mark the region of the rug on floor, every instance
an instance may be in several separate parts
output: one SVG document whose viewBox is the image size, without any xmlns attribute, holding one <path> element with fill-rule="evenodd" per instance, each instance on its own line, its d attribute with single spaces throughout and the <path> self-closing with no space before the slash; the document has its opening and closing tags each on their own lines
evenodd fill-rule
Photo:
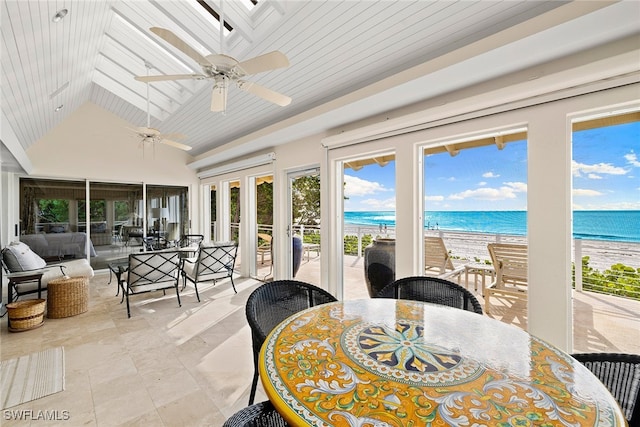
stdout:
<svg viewBox="0 0 640 427">
<path fill-rule="evenodd" d="M 63 347 L 57 347 L 0 362 L 2 409 L 8 408 L 53 394 L 64 390 L 64 378 L 65 374 L 64 353 Z"/>
</svg>

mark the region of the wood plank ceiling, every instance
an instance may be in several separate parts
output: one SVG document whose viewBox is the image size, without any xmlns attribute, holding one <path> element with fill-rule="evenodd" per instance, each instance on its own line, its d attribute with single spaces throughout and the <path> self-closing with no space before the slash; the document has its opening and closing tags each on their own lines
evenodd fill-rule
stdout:
<svg viewBox="0 0 640 427">
<path fill-rule="evenodd" d="M 193 146 L 192 154 L 197 155 L 261 128 L 293 116 L 403 70 L 517 24 L 564 4 L 556 1 L 462 1 L 302 1 L 260 0 L 255 7 L 248 1 L 228 0 L 222 5 L 225 18 L 234 29 L 225 36 L 224 52 L 241 61 L 274 50 L 280 50 L 289 57 L 290 67 L 253 76 L 247 79 L 292 97 L 294 102 L 287 107 L 279 107 L 236 88 L 230 88 L 227 115 L 210 112 L 211 80 L 187 80 L 152 83 L 150 90 L 151 125 L 166 133 L 178 132 L 188 136 L 183 142 Z M 1 6 L 2 54 L 1 58 L 2 112 L 25 150 L 85 103 L 92 102 L 126 120 L 135 128 L 146 123 L 146 85 L 132 78 L 147 73 L 144 60 L 152 64 L 151 74 L 181 74 L 202 72 L 197 63 L 149 31 L 152 26 L 168 28 L 204 55 L 220 52 L 219 25 L 195 0 L 4 0 Z M 58 23 L 51 18 L 62 8 L 68 9 L 68 15 Z M 220 12 L 221 2 L 208 0 L 207 4 L 215 11 Z"/>
<path fill-rule="evenodd" d="M 201 68 L 195 61 L 148 30 L 154 26 L 168 28 L 203 55 L 223 52 L 241 61 L 278 49 L 290 59 L 290 67 L 252 76 L 247 79 L 294 98 L 288 107 L 279 107 L 234 87 L 230 87 L 227 114 L 210 112 L 212 80 L 184 80 L 150 83 L 150 124 L 164 133 L 181 133 L 188 136 L 183 142 L 193 147 L 194 157 L 278 122 L 314 113 L 315 109 L 416 66 L 424 64 L 565 5 L 564 1 L 493 0 L 443 1 L 389 1 L 385 0 L 307 1 L 259 0 L 256 5 L 248 0 L 166 0 L 3 0 L 0 4 L 1 55 L 0 60 L 1 106 L 3 121 L 25 150 L 89 101 L 138 127 L 146 124 L 147 86 L 133 78 L 147 73 L 145 61 L 151 64 L 150 75 L 201 73 Z M 519 54 L 483 62 L 483 67 L 439 81 L 445 88 L 414 84 L 410 101 L 398 95 L 400 90 L 385 98 L 389 105 L 365 105 L 358 99 L 360 119 L 477 82 L 512 72 L 627 35 L 638 34 L 637 16 L 631 19 L 639 4 L 630 0 L 622 2 L 601 2 L 605 9 L 617 9 L 596 25 L 585 19 L 580 31 L 558 31 L 563 37 Z M 233 29 L 225 34 L 222 48 L 218 23 L 199 3 L 224 16 Z M 57 23 L 51 18 L 64 7 L 69 13 Z M 4 168 L 7 152 L 3 142 L 0 152 Z M 346 123 L 325 123 L 324 131 Z M 504 46 L 519 40 L 504 40 Z"/>
</svg>

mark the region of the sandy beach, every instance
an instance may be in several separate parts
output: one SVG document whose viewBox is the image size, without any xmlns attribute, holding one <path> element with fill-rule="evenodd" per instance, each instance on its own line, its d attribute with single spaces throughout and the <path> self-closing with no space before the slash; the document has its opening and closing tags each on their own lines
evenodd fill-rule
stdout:
<svg viewBox="0 0 640 427">
<path fill-rule="evenodd" d="M 589 256 L 589 266 L 601 271 L 610 268 L 612 264 L 620 263 L 640 269 L 640 244 L 636 243 L 592 240 L 581 240 L 581 247 L 582 257 Z M 477 233 L 445 232 L 442 236 L 447 247 L 451 252 L 453 257 L 475 260 L 479 258 L 480 262 L 490 259 L 487 249 L 487 243 L 499 241 L 503 243 L 526 243 L 526 237 L 520 236 L 492 235 Z M 572 246 L 572 260 L 576 261 L 575 240 Z M 438 236 L 438 231 L 433 234 Z"/>
<path fill-rule="evenodd" d="M 479 233 L 436 230 L 427 230 L 426 234 L 432 236 L 439 236 L 443 238 L 446 246 L 454 258 L 482 262 L 490 259 L 486 244 L 494 242 L 526 244 L 526 236 L 502 235 Z M 640 243 L 597 240 L 581 240 L 582 256 L 590 256 L 589 266 L 602 272 L 618 262 L 636 269 L 640 268 Z M 394 230 L 390 228 L 382 232 L 376 227 L 357 226 L 345 226 L 345 234 L 356 234 L 358 230 L 363 234 L 394 236 Z M 572 260 L 575 256 L 575 244 L 572 244 Z"/>
</svg>

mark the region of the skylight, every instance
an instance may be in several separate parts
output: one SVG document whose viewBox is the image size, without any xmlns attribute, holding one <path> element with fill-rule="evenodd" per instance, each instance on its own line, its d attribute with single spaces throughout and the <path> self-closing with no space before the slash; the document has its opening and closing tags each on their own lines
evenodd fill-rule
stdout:
<svg viewBox="0 0 640 427">
<path fill-rule="evenodd" d="M 258 0 L 239 0 L 238 2 L 245 6 L 248 10 L 252 10 L 258 3 Z"/>
<path fill-rule="evenodd" d="M 195 2 L 200 7 L 196 6 L 195 9 L 204 17 L 210 22 L 219 30 L 220 26 L 220 15 L 204 0 L 195 0 Z M 224 24 L 225 30 L 225 36 L 229 34 L 234 28 L 225 20 Z M 211 20 L 212 16 L 215 19 Z"/>
</svg>

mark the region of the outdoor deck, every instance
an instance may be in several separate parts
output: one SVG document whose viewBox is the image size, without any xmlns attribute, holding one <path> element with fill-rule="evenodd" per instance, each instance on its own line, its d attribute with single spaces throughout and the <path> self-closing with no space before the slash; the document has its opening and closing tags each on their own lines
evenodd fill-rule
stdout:
<svg viewBox="0 0 640 427">
<path fill-rule="evenodd" d="M 579 292 L 573 291 L 574 317 L 574 352 L 619 352 L 640 354 L 640 301 L 587 291 Z M 363 259 L 353 256 L 344 256 L 345 299 L 369 298 L 364 277 Z M 492 312 L 489 316 L 517 326 L 526 329 L 526 304 L 513 305 L 492 297 Z M 320 277 L 320 258 L 312 254 L 310 259 L 304 256 L 296 279 L 313 283 Z M 475 294 L 481 304 L 485 303 L 479 289 L 475 291 L 473 284 L 476 277 L 470 273 L 468 289 Z M 462 273 L 461 284 L 465 285 L 465 277 Z"/>
<path fill-rule="evenodd" d="M 640 301 L 586 291 L 574 292 L 574 352 L 624 352 L 640 354 Z M 345 290 L 344 295 L 345 299 L 369 298 L 364 277 L 363 257 L 344 256 L 344 264 Z M 526 307 L 522 304 L 512 306 L 493 297 L 492 302 L 492 312 L 490 316 L 526 329 Z M 296 279 L 316 284 L 320 282 L 320 253 L 312 250 L 302 257 L 301 266 Z M 262 280 L 269 277 L 271 273 L 268 258 L 263 265 L 258 257 L 258 279 Z M 480 290 L 476 291 L 472 284 L 476 279 L 475 274 L 469 274 L 469 288 L 483 305 L 484 302 Z M 103 257 L 123 255 L 120 249 L 112 253 L 108 251 L 101 253 Z M 465 284 L 465 277 L 462 273 L 461 284 Z M 235 268 L 239 267 L 239 258 Z"/>
</svg>

